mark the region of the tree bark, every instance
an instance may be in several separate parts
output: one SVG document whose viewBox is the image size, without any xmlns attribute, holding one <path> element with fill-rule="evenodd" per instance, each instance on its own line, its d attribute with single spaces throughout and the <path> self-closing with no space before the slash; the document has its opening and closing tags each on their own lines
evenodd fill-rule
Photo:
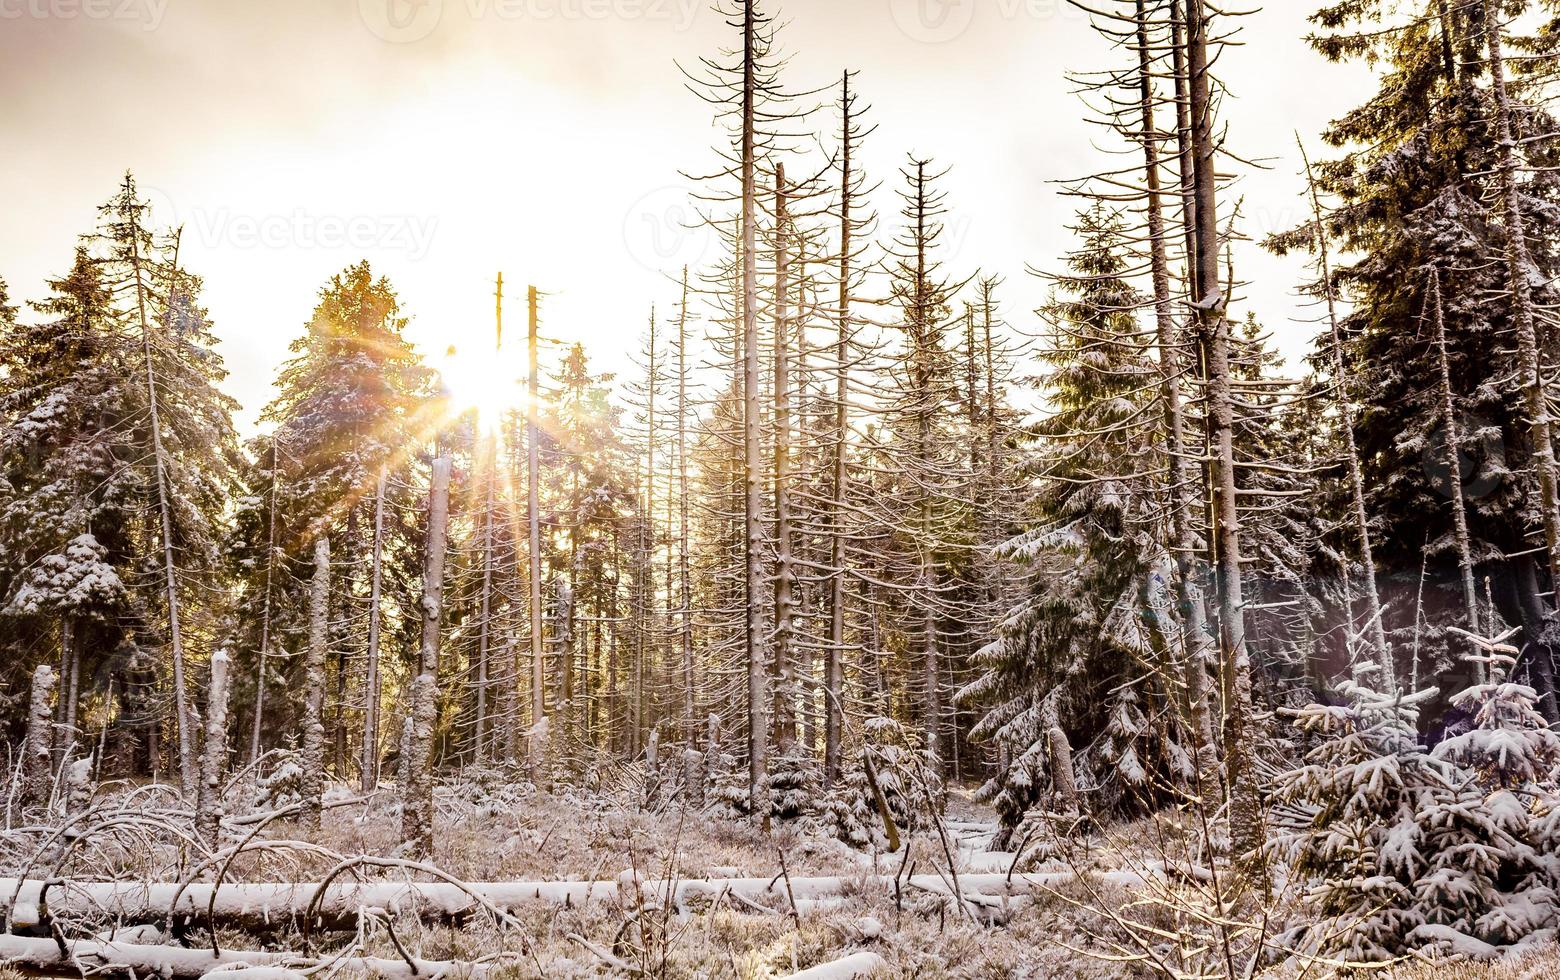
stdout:
<svg viewBox="0 0 1560 980">
<path fill-rule="evenodd" d="M 1431 300 L 1438 358 L 1441 404 L 1445 427 L 1445 460 L 1448 489 L 1452 508 L 1459 569 L 1464 603 L 1467 631 L 1481 636 L 1477 592 L 1463 489 L 1461 449 L 1457 415 L 1454 402 L 1445 326 L 1443 300 L 1439 270 L 1432 266 L 1430 273 Z M 1478 678 L 1486 677 L 1483 664 L 1475 666 Z"/>
<path fill-rule="evenodd" d="M 795 667 L 793 663 L 792 634 L 796 610 L 790 499 L 791 463 L 790 316 L 789 306 L 790 270 L 788 197 L 784 163 L 775 164 L 775 265 L 773 403 L 774 423 L 774 494 L 776 555 L 772 677 L 772 722 L 776 752 L 788 754 L 797 736 Z"/>
<path fill-rule="evenodd" d="M 376 486 L 374 527 L 371 563 L 371 575 L 365 687 L 365 707 L 361 767 L 361 785 L 364 792 L 371 791 L 377 786 L 380 760 L 379 745 L 379 728 L 381 691 L 380 658 L 384 502 L 387 478 L 385 469 L 381 467 Z"/>
<path fill-rule="evenodd" d="M 60 764 L 66 764 L 70 747 L 81 733 L 78 729 L 78 711 L 80 686 L 81 658 L 80 644 L 77 638 L 75 617 L 67 615 L 63 619 L 61 627 L 62 641 L 62 667 L 63 687 L 60 700 L 61 729 Z"/>
<path fill-rule="evenodd" d="M 303 775 L 303 824 L 315 832 L 320 829 L 325 773 L 324 745 L 325 669 L 327 654 L 331 548 L 329 538 L 322 532 L 316 539 L 314 546 L 314 568 L 310 599 L 310 626 L 305 668 L 305 709 L 301 748 Z"/>
<path fill-rule="evenodd" d="M 52 758 L 53 724 L 51 699 L 57 685 L 57 677 L 52 668 L 45 664 L 33 670 L 25 745 L 26 749 L 22 762 L 22 785 L 21 802 L 24 807 L 46 805 L 50 797 L 53 772 Z"/>
<path fill-rule="evenodd" d="M 181 787 L 187 796 L 195 789 L 193 722 L 189 709 L 185 684 L 185 666 L 174 553 L 172 518 L 169 497 L 166 454 L 162 439 L 158 393 L 152 351 L 152 345 L 139 252 L 140 223 L 138 219 L 128 222 L 132 262 L 140 324 L 153 450 L 153 463 L 158 504 L 165 590 L 168 617 L 179 755 Z M 171 314 L 178 265 L 176 244 L 168 307 Z M 130 178 L 127 174 L 125 181 L 128 195 Z"/>
<path fill-rule="evenodd" d="M 756 0 L 742 0 L 743 50 L 740 153 L 741 195 L 742 385 L 743 408 L 744 550 L 744 603 L 746 619 L 743 634 L 748 674 L 749 788 L 753 814 L 767 822 L 768 805 L 761 805 L 767 773 L 767 689 L 765 673 L 763 597 L 764 573 L 762 557 L 762 461 L 760 441 L 760 370 L 758 338 L 756 136 L 757 63 L 758 49 Z"/>
<path fill-rule="evenodd" d="M 1518 350 L 1518 374 L 1529 412 L 1531 451 L 1538 481 L 1539 505 L 1544 530 L 1548 570 L 1553 583 L 1560 583 L 1560 502 L 1550 414 L 1543 380 L 1532 291 L 1536 270 L 1531 261 L 1523 214 L 1518 199 L 1517 175 L 1519 171 L 1509 97 L 1506 84 L 1498 5 L 1490 0 L 1484 0 L 1484 23 L 1489 55 L 1490 86 L 1495 108 L 1495 136 L 1498 159 L 1498 187 L 1505 224 L 1507 261 Z"/>
<path fill-rule="evenodd" d="M 531 682 L 531 722 L 534 727 L 545 717 L 542 586 L 541 581 L 541 545 L 539 499 L 539 447 L 538 290 L 533 286 L 528 288 L 528 381 L 526 411 L 527 455 L 527 508 L 529 539 L 528 564 L 528 587 L 530 622 Z"/>
<path fill-rule="evenodd" d="M 433 811 L 433 753 L 434 731 L 437 721 L 437 682 L 443 621 L 443 583 L 446 559 L 449 489 L 452 463 L 449 456 L 441 454 L 433 460 L 429 499 L 429 517 L 421 604 L 422 624 L 418 674 L 413 683 L 410 708 L 412 720 L 402 806 L 402 835 L 412 854 L 422 857 L 432 853 Z"/>
<path fill-rule="evenodd" d="M 1173 581 L 1183 642 L 1188 727 L 1194 740 L 1199 795 L 1211 793 L 1219 787 L 1216 750 L 1209 701 L 1209 634 L 1203 593 L 1195 586 L 1198 549 L 1191 490 L 1199 482 L 1187 433 L 1181 378 L 1184 366 L 1173 310 L 1152 77 L 1152 66 L 1145 0 L 1136 0 L 1139 84 L 1147 214 L 1162 406 L 1167 439 L 1169 507 L 1172 558 L 1175 569 Z"/>
<path fill-rule="evenodd" d="M 1267 839 L 1254 758 L 1257 733 L 1252 691 L 1250 658 L 1245 635 L 1241 529 L 1234 450 L 1234 401 L 1231 387 L 1230 326 L 1227 315 L 1228 298 L 1220 288 L 1216 156 L 1208 42 L 1211 15 L 1205 13 L 1204 0 L 1187 0 L 1187 57 L 1194 170 L 1197 290 L 1192 299 L 1201 338 L 1207 353 L 1207 398 L 1211 427 L 1211 447 L 1220 615 L 1219 632 L 1227 701 L 1225 760 L 1230 799 L 1229 822 L 1237 865 L 1252 878 L 1264 883 L 1266 875 L 1262 849 Z"/>
<path fill-rule="evenodd" d="M 202 769 L 197 808 L 197 831 L 209 848 L 215 851 L 219 844 L 221 819 L 223 815 L 222 787 L 228 749 L 227 727 L 229 700 L 229 677 L 230 658 L 225 650 L 220 650 L 211 658 L 202 762 Z"/>
</svg>

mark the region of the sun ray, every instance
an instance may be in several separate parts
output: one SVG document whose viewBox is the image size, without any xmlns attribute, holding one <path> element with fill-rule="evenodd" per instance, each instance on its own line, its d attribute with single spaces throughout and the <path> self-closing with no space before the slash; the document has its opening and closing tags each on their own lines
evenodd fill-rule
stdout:
<svg viewBox="0 0 1560 980">
<path fill-rule="evenodd" d="M 510 350 L 483 351 L 450 347 L 436 365 L 448 402 L 448 410 L 453 418 L 474 411 L 480 433 L 486 435 L 499 435 L 506 414 L 524 407 L 527 396 L 522 382 L 523 366 Z"/>
</svg>

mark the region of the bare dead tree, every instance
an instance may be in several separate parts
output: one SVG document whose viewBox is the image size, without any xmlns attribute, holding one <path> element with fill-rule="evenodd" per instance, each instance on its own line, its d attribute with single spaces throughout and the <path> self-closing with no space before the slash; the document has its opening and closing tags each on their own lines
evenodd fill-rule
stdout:
<svg viewBox="0 0 1560 980">
<path fill-rule="evenodd" d="M 185 682 L 185 664 L 176 567 L 174 557 L 173 522 L 169 497 L 167 469 L 168 463 L 162 435 L 158 386 L 152 353 L 152 336 L 147 310 L 147 292 L 150 286 L 144 281 L 140 250 L 139 212 L 123 216 L 129 225 L 130 254 L 140 328 L 153 452 L 154 483 L 156 490 L 174 691 L 181 785 L 187 795 L 195 789 L 195 773 L 193 721 L 188 703 Z M 125 199 L 130 199 L 131 177 L 125 176 Z M 176 271 L 178 264 L 178 238 L 175 239 L 173 265 Z M 169 281 L 178 283 L 175 274 Z M 171 297 L 168 306 L 171 315 Z"/>
<path fill-rule="evenodd" d="M 438 672 L 443 624 L 443 593 L 449 511 L 449 488 L 453 460 L 442 451 L 433 461 L 429 492 L 428 525 L 421 610 L 422 629 L 417 676 L 413 683 L 409 707 L 411 730 L 407 745 L 406 778 L 402 790 L 402 834 L 413 854 L 420 856 L 431 854 L 433 826 L 433 753 L 434 729 L 437 722 Z"/>
<path fill-rule="evenodd" d="M 1231 370 L 1231 326 L 1227 314 L 1229 297 L 1221 286 L 1217 159 L 1209 48 L 1213 15 L 1201 0 L 1185 0 L 1188 88 L 1194 182 L 1191 219 L 1196 226 L 1191 298 L 1199 339 L 1206 356 L 1206 397 L 1209 421 L 1212 486 L 1220 615 L 1218 624 L 1225 691 L 1225 760 L 1230 801 L 1229 822 L 1238 864 L 1256 879 L 1265 875 L 1262 852 L 1267 837 L 1254 761 L 1256 735 L 1249 649 L 1246 642 L 1241 527 L 1234 448 L 1235 420 Z"/>
<path fill-rule="evenodd" d="M 227 724 L 228 719 L 230 658 L 226 650 L 219 650 L 212 657 L 210 663 L 201 777 L 196 812 L 196 829 L 212 851 L 218 846 L 223 808 L 222 789 L 228 749 Z"/>
<path fill-rule="evenodd" d="M 1533 464 L 1538 482 L 1538 506 L 1543 526 L 1548 566 L 1552 582 L 1560 583 L 1560 479 L 1557 474 L 1549 401 L 1543 379 L 1533 292 L 1533 265 L 1529 249 L 1525 217 L 1519 204 L 1518 175 L 1522 168 L 1517 153 L 1503 49 L 1504 27 L 1500 19 L 1500 4 L 1486 0 L 1482 3 L 1489 60 L 1490 89 L 1495 111 L 1493 138 L 1498 162 L 1498 192 L 1503 218 L 1512 315 L 1516 331 L 1518 380 L 1526 400 Z"/>
<path fill-rule="evenodd" d="M 324 734 L 325 670 L 328 640 L 331 547 L 329 537 L 322 529 L 314 542 L 314 570 L 310 594 L 309 636 L 305 664 L 304 695 L 305 712 L 301 744 L 302 790 L 304 823 L 312 829 L 318 830 L 321 818 L 325 767 Z"/>
<path fill-rule="evenodd" d="M 1468 633 L 1481 635 L 1477 590 L 1462 482 L 1461 442 L 1458 429 L 1459 421 L 1454 404 L 1440 274 L 1434 265 L 1429 270 L 1431 312 L 1434 330 L 1440 379 L 1440 399 L 1445 428 L 1444 443 L 1447 488 L 1451 502 L 1454 532 Z M 1480 664 L 1476 669 L 1483 675 L 1484 669 Z"/>
<path fill-rule="evenodd" d="M 1339 428 L 1344 438 L 1345 462 L 1350 488 L 1354 528 L 1359 544 L 1370 633 L 1386 691 L 1396 690 L 1396 679 L 1392 653 L 1387 641 L 1359 452 L 1355 436 L 1356 418 L 1344 354 L 1328 243 L 1320 194 L 1309 158 L 1297 135 L 1297 141 L 1304 166 L 1315 228 L 1314 240 L 1320 277 L 1318 286 L 1323 294 L 1329 327 L 1329 352 L 1333 375 L 1334 402 L 1339 416 Z"/>
<path fill-rule="evenodd" d="M 32 676 L 24 751 L 21 763 L 21 802 L 23 807 L 47 804 L 50 796 L 53 771 L 52 762 L 53 707 L 51 703 L 57 684 L 57 675 L 49 665 L 43 664 L 35 668 Z"/>
<path fill-rule="evenodd" d="M 534 728 L 546 715 L 543 675 L 544 669 L 540 510 L 539 401 L 539 370 L 538 361 L 539 295 L 536 287 L 531 285 L 528 289 L 528 329 L 527 342 L 528 376 L 526 400 L 527 492 L 526 508 L 529 538 L 528 561 L 528 583 L 531 674 L 531 722 Z"/>
</svg>

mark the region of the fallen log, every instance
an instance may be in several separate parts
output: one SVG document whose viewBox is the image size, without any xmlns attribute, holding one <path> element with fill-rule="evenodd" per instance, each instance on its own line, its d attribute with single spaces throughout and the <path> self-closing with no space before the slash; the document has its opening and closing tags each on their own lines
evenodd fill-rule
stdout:
<svg viewBox="0 0 1560 980">
<path fill-rule="evenodd" d="M 871 952 L 859 952 L 790 975 L 784 980 L 853 980 L 886 966 L 886 961 L 879 954 Z"/>
<path fill-rule="evenodd" d="M 127 925 L 145 923 L 205 924 L 209 911 L 216 925 L 266 930 L 300 922 L 313 903 L 311 929 L 355 928 L 359 909 L 372 908 L 444 923 L 457 923 L 484 912 L 484 906 L 506 912 L 541 903 L 573 907 L 632 895 L 636 884 L 644 898 L 667 902 L 683 914 L 695 900 L 715 901 L 730 894 L 751 901 L 795 901 L 798 911 L 855 890 L 893 892 L 896 878 L 888 875 L 851 876 L 792 877 L 788 885 L 777 876 L 712 879 L 672 879 L 572 881 L 523 881 L 462 884 L 405 880 L 333 881 L 322 896 L 319 883 L 225 883 L 215 890 L 210 882 L 172 883 L 46 881 L 0 878 L 0 904 L 1 912 L 9 911 L 16 930 L 47 924 L 50 918 L 95 918 Z M 1029 895 L 1058 887 L 1074 878 L 1070 871 L 1044 874 L 961 874 L 961 887 L 986 899 Z M 939 874 L 919 874 L 900 879 L 900 885 L 942 893 L 948 888 Z M 1141 878 L 1133 872 L 1110 872 L 1101 876 L 1104 881 L 1128 885 L 1141 884 Z"/>
<path fill-rule="evenodd" d="M 304 957 L 284 952 L 226 951 L 216 954 L 208 949 L 192 949 L 160 945 L 144 945 L 92 939 L 66 940 L 62 944 L 52 939 L 0 935 L 0 964 L 57 975 L 87 975 L 99 973 L 133 971 L 135 976 L 156 976 L 173 980 L 195 980 L 204 976 L 216 980 L 274 980 L 337 965 L 358 967 L 385 980 L 429 980 L 459 969 L 463 976 L 483 977 L 494 964 L 362 957 Z"/>
</svg>

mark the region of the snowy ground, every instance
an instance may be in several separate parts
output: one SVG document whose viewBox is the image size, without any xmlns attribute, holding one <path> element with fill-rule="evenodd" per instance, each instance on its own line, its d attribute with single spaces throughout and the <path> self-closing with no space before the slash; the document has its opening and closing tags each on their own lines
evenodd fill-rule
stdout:
<svg viewBox="0 0 1560 980">
<path fill-rule="evenodd" d="M 1151 976 L 1142 966 L 1106 958 L 1113 930 L 1106 910 L 1142 905 L 1143 856 L 1122 853 L 1133 830 L 1015 874 L 1013 855 L 989 850 L 993 816 L 957 791 L 951 796 L 945 834 L 921 833 L 895 855 L 853 850 L 805 824 L 776 825 L 769 834 L 748 821 L 665 808 L 650 811 L 613 794 L 543 793 L 509 787 L 491 793 L 442 791 L 432 861 L 449 879 L 429 888 L 430 875 L 400 867 L 349 867 L 305 931 L 287 910 L 308 908 L 317 883 L 355 854 L 394 858 L 402 848 L 394 793 L 385 792 L 327 810 L 321 832 L 310 836 L 286 819 L 244 830 L 265 846 L 236 855 L 215 896 L 189 842 L 159 831 L 156 801 L 147 797 L 148 826 L 99 830 L 76 839 L 21 829 L 6 831 L 0 875 L 56 880 L 40 917 L 37 885 L 0 884 L 18 930 L 42 935 L 30 941 L 47 953 L 53 940 L 34 923 L 50 916 L 89 967 L 104 960 L 133 963 L 138 951 L 172 942 L 207 957 L 214 941 L 228 963 L 247 954 L 255 966 L 307 954 L 318 965 L 341 951 L 375 959 L 370 972 L 397 977 L 468 974 L 473 961 L 486 976 L 558 978 L 604 976 L 751 978 L 810 976 L 1018 978 Z M 1403 978 L 1552 976 L 1560 958 L 1542 958 L 1497 969 L 1395 974 Z M 468 909 L 483 901 L 493 904 L 452 924 L 429 909 Z M 228 918 L 212 932 L 206 927 L 208 909 Z M 87 946 L 93 938 L 120 940 L 123 947 Z M 269 969 L 247 980 L 280 980 L 283 974 Z M 834 972 L 801 972 L 846 959 Z M 178 892 L 178 915 L 165 916 Z M 875 965 L 868 974 L 844 968 Z M 348 907 L 346 921 L 328 919 Z"/>
</svg>

